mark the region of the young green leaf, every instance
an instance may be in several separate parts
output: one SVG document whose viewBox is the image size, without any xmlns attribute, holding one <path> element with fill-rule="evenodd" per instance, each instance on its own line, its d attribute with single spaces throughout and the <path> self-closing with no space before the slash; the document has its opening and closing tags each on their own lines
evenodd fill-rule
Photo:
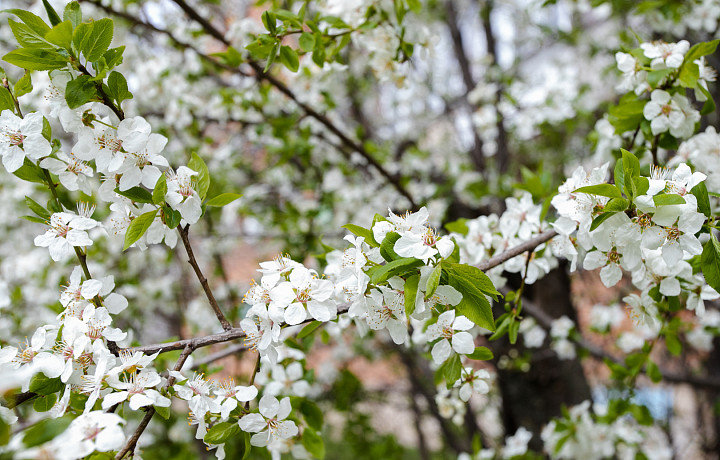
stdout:
<svg viewBox="0 0 720 460">
<path fill-rule="evenodd" d="M 123 250 L 126 250 L 143 236 L 153 222 L 159 210 L 157 209 L 143 214 L 133 219 L 130 224 L 126 232 Z"/>
<path fill-rule="evenodd" d="M 12 51 L 3 56 L 3 60 L 18 67 L 28 70 L 52 70 L 66 67 L 67 63 L 67 58 L 52 50 L 33 48 L 21 48 Z"/>
<path fill-rule="evenodd" d="M 310 52 L 314 49 L 315 43 L 315 39 L 312 34 L 307 32 L 303 32 L 299 38 L 299 45 L 302 50 L 306 52 Z"/>
<path fill-rule="evenodd" d="M 67 83 L 65 94 L 65 98 L 68 105 L 71 109 L 77 108 L 93 99 L 97 94 L 97 88 L 88 75 L 81 75 Z"/>
<path fill-rule="evenodd" d="M 374 272 L 371 281 L 374 284 L 381 284 L 391 277 L 401 275 L 418 266 L 422 265 L 422 261 L 415 258 L 401 258 L 387 263 Z"/>
<path fill-rule="evenodd" d="M 408 317 L 414 313 L 418 290 L 419 280 L 419 274 L 415 274 L 407 278 L 404 289 L 404 296 L 405 308 L 406 316 Z"/>
<path fill-rule="evenodd" d="M 138 186 L 122 191 L 118 188 L 115 189 L 115 192 L 137 203 L 153 203 L 153 198 L 150 192 L 143 188 Z"/>
<path fill-rule="evenodd" d="M 234 193 L 223 193 L 211 199 L 207 202 L 207 206 L 218 207 L 222 207 L 240 198 L 242 195 Z"/>
<path fill-rule="evenodd" d="M 70 20 L 74 29 L 76 27 L 82 22 L 82 15 L 80 6 L 77 1 L 72 1 L 66 5 L 63 14 L 63 20 Z"/>
<path fill-rule="evenodd" d="M 482 346 L 476 347 L 473 353 L 466 356 L 470 359 L 486 361 L 487 360 L 491 360 L 495 357 L 492 352 L 489 348 Z"/>
<path fill-rule="evenodd" d="M 573 191 L 572 193 L 583 193 L 607 197 L 612 198 L 622 198 L 622 195 L 620 191 L 615 185 L 611 184 L 599 184 L 595 185 L 581 187 Z"/>
<path fill-rule="evenodd" d="M 707 189 L 704 181 L 699 183 L 691 189 L 691 193 L 696 197 L 697 201 L 698 210 L 703 213 L 707 217 L 711 217 L 712 213 Z"/>
<path fill-rule="evenodd" d="M 45 36 L 45 39 L 49 42 L 70 51 L 72 44 L 72 23 L 68 20 L 55 25 Z"/>
<path fill-rule="evenodd" d="M 363 227 L 357 225 L 351 224 L 347 224 L 341 227 L 348 230 L 358 237 L 363 237 L 366 243 L 373 247 L 378 247 L 381 245 L 375 241 L 374 236 L 372 231 Z"/>
<path fill-rule="evenodd" d="M 151 199 L 153 204 L 159 205 L 165 201 L 165 196 L 167 193 L 167 179 L 165 174 L 162 174 L 159 178 L 152 193 Z"/>
<path fill-rule="evenodd" d="M 433 270 L 428 277 L 426 286 L 425 291 L 425 300 L 429 299 L 435 292 L 439 284 L 442 272 L 442 264 L 438 264 Z"/>
<path fill-rule="evenodd" d="M 209 429 L 203 439 L 206 443 L 218 445 L 219 444 L 223 444 L 233 436 L 241 431 L 240 427 L 237 423 L 231 422 L 220 422 Z"/>
<path fill-rule="evenodd" d="M 16 16 L 36 34 L 43 38 L 50 29 L 50 25 L 49 27 L 41 18 L 34 14 L 28 11 L 20 9 L 8 9 L 0 11 L 3 12 L 12 14 Z"/>
<path fill-rule="evenodd" d="M 59 16 L 55 10 L 47 0 L 41 0 L 48 16 L 48 18 L 52 26 L 56 26 L 58 24 L 62 22 Z"/>
<path fill-rule="evenodd" d="M 16 98 L 20 97 L 31 92 L 33 88 L 31 80 L 31 72 L 26 71 L 24 75 L 18 80 L 14 86 L 13 91 Z"/>
<path fill-rule="evenodd" d="M 325 448 L 323 440 L 313 429 L 307 428 L 303 431 L 302 438 L 302 444 L 305 448 L 312 456 L 314 458 L 321 460 L 325 458 Z"/>
<path fill-rule="evenodd" d="M 686 203 L 685 199 L 681 196 L 676 194 L 661 194 L 663 193 L 653 196 L 653 201 L 656 206 L 675 205 L 680 205 Z"/>
<path fill-rule="evenodd" d="M 712 232 L 710 240 L 705 243 L 701 257 L 702 271 L 706 281 L 712 288 L 719 292 L 720 292 L 720 244 Z"/>
<path fill-rule="evenodd" d="M 36 202 L 30 197 L 26 196 L 25 201 L 26 205 L 39 217 L 46 220 L 50 220 L 51 213 L 47 211 L 44 207 Z"/>
<path fill-rule="evenodd" d="M 112 71 L 107 79 L 108 96 L 115 100 L 119 104 L 125 100 L 134 98 L 132 94 L 128 89 L 127 83 L 125 78 L 120 72 Z"/>
<path fill-rule="evenodd" d="M 318 431 L 322 429 L 324 422 L 324 416 L 322 411 L 312 400 L 303 399 L 300 405 L 300 413 L 302 413 L 306 421 L 310 427 Z"/>
<path fill-rule="evenodd" d="M 194 171 L 198 172 L 198 176 L 196 176 L 196 189 L 201 200 L 205 199 L 208 190 L 210 186 L 210 177 L 208 169 L 204 161 L 193 151 L 190 162 L 189 160 L 188 167 Z"/>
<path fill-rule="evenodd" d="M 296 73 L 299 68 L 299 60 L 297 52 L 289 46 L 282 45 L 280 49 L 280 61 L 291 71 Z"/>
</svg>

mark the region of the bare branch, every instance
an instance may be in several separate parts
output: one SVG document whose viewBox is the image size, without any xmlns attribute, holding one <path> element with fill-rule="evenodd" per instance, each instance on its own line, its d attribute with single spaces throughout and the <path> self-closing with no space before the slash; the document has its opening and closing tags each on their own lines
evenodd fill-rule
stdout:
<svg viewBox="0 0 720 460">
<path fill-rule="evenodd" d="M 189 239 L 189 224 L 184 227 L 178 225 L 178 229 L 183 243 L 188 255 L 188 260 L 201 284 L 210 304 L 210 305 L 225 331 L 229 331 L 232 330 L 232 326 L 222 312 L 210 288 L 207 280 L 204 276 L 195 258 Z"/>
<path fill-rule="evenodd" d="M 538 246 L 548 241 L 559 234 L 554 229 L 540 234 L 524 243 L 518 245 L 477 264 L 477 267 L 484 271 L 486 271 L 499 265 L 510 259 L 519 255 L 527 251 L 533 250 Z"/>
</svg>

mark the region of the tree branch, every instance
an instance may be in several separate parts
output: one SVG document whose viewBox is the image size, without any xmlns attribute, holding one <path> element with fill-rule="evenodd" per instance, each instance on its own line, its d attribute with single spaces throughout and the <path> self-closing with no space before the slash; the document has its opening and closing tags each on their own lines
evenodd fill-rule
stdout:
<svg viewBox="0 0 720 460">
<path fill-rule="evenodd" d="M 483 271 L 486 271 L 499 265 L 510 259 L 519 255 L 527 251 L 533 250 L 538 246 L 548 241 L 559 234 L 554 230 L 549 230 L 527 241 L 479 263 L 480 264 L 475 265 Z"/>
<path fill-rule="evenodd" d="M 220 308 L 210 288 L 207 280 L 204 276 L 195 258 L 189 239 L 189 224 L 184 227 L 178 225 L 178 230 L 180 234 L 182 241 L 188 255 L 188 261 L 192 267 L 209 301 L 210 305 L 225 331 L 229 331 L 233 329 L 231 324 L 225 317 Z"/>
</svg>

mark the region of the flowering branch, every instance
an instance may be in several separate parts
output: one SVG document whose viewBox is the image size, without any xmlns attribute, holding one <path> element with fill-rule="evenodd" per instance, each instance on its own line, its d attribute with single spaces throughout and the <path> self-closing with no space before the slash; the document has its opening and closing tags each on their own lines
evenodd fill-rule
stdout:
<svg viewBox="0 0 720 460">
<path fill-rule="evenodd" d="M 134 433 L 128 440 L 123 448 L 118 453 L 114 459 L 118 460 L 122 459 L 126 454 L 131 453 L 131 455 L 140 436 L 144 431 L 152 418 L 157 411 L 151 406 L 147 411 L 144 417 Z M 174 367 L 174 371 L 179 371 L 194 350 L 191 345 L 187 345 L 184 349 Z M 167 390 L 174 382 L 175 379 L 171 374 L 168 378 L 165 388 Z"/>
</svg>

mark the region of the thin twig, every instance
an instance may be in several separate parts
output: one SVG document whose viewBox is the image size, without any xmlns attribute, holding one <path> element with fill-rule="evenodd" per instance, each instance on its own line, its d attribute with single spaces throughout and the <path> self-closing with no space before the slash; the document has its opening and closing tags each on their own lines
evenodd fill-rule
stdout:
<svg viewBox="0 0 720 460">
<path fill-rule="evenodd" d="M 178 230 L 180 234 L 182 241 L 188 255 L 188 260 L 201 284 L 210 304 L 210 305 L 225 331 L 229 331 L 233 329 L 231 325 L 222 312 L 210 288 L 207 280 L 203 274 L 195 258 L 189 239 L 189 224 L 184 227 L 178 225 Z"/>
</svg>

